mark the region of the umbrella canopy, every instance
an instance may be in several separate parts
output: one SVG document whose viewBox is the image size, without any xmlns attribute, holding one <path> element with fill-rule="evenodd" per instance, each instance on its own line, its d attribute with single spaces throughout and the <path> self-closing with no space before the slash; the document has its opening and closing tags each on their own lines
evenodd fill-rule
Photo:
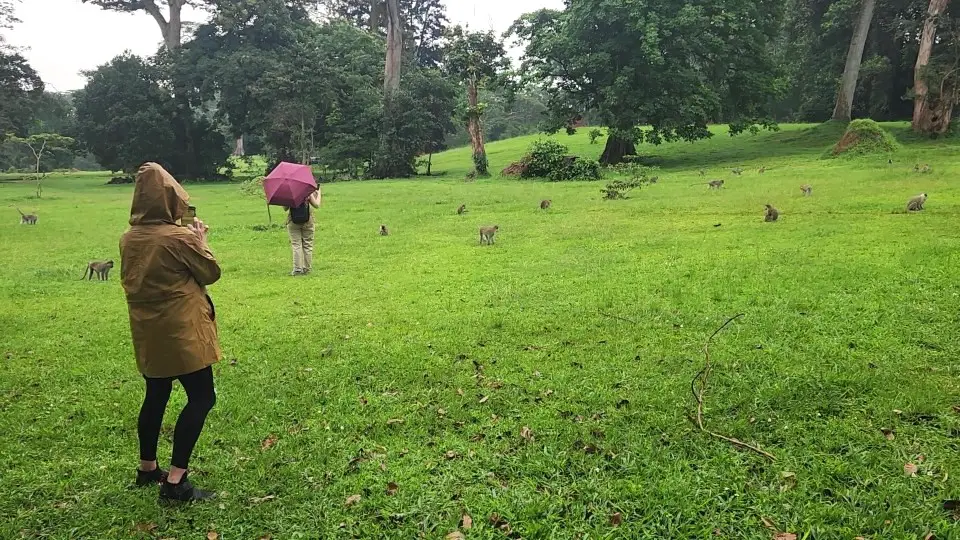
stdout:
<svg viewBox="0 0 960 540">
<path fill-rule="evenodd" d="M 289 207 L 296 207 L 302 205 L 311 194 L 318 189 L 312 170 L 309 166 L 285 162 L 281 162 L 265 179 L 263 183 L 264 190 L 268 204 Z"/>
</svg>

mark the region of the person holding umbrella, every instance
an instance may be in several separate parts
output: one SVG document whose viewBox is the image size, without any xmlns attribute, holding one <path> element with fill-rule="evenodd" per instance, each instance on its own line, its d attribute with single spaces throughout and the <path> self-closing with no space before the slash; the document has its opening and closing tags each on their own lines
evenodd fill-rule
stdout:
<svg viewBox="0 0 960 540">
<path fill-rule="evenodd" d="M 311 272 L 315 227 L 312 208 L 319 208 L 322 200 L 320 191 L 313 176 L 312 170 L 309 166 L 285 162 L 281 162 L 264 180 L 264 190 L 268 204 L 283 206 L 288 210 L 287 228 L 293 252 L 293 265 L 292 276 L 307 275 Z"/>
</svg>

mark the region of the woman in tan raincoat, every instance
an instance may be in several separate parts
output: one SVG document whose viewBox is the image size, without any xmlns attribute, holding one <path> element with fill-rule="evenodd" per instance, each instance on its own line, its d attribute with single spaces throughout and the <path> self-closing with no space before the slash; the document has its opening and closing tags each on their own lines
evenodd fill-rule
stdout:
<svg viewBox="0 0 960 540">
<path fill-rule="evenodd" d="M 206 287 L 220 279 L 221 271 L 206 242 L 207 227 L 198 219 L 191 227 L 181 227 L 177 223 L 187 210 L 189 195 L 168 172 L 155 163 L 145 163 L 137 174 L 131 210 L 130 227 L 120 241 L 122 283 L 128 304 L 133 344 L 139 370 L 146 382 L 146 395 L 139 415 L 138 428 L 141 461 L 136 484 L 143 486 L 160 484 L 160 499 L 187 501 L 210 498 L 212 494 L 193 487 L 187 478 L 188 463 L 205 421 L 216 400 L 211 365 L 221 359 L 213 304 L 206 292 Z M 174 433 L 173 454 L 169 474 L 157 466 L 157 446 L 162 421 L 174 380 L 179 380 L 187 394 L 188 401 L 177 421 Z"/>
</svg>

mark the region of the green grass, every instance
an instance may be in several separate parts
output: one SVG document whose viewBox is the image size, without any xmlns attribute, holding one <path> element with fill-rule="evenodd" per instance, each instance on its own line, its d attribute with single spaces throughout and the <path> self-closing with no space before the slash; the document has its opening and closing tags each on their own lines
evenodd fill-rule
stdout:
<svg viewBox="0 0 960 540">
<path fill-rule="evenodd" d="M 221 492 L 219 502 L 175 509 L 157 505 L 155 490 L 129 489 L 136 463 L 136 416 L 143 390 L 132 355 L 126 309 L 117 272 L 108 284 L 78 280 L 88 259 L 117 257 L 118 238 L 126 228 L 132 186 L 105 186 L 106 175 L 51 176 L 39 201 L 30 183 L 0 182 L 0 199 L 6 215 L 0 230 L 0 472 L 0 538 L 202 538 L 210 530 L 235 538 L 444 538 L 467 512 L 475 520 L 467 538 L 504 538 L 487 520 L 496 512 L 523 538 L 772 538 L 764 519 L 803 538 L 919 538 L 931 530 L 941 539 L 960 536 L 960 527 L 939 508 L 943 499 L 960 498 L 960 416 L 950 408 L 958 403 L 960 198 L 960 147 L 954 141 L 908 142 L 889 166 L 885 157 L 822 161 L 817 157 L 837 139 L 798 125 L 774 133 L 640 148 L 660 160 L 660 183 L 617 203 L 600 201 L 600 183 L 552 183 L 495 179 L 464 183 L 470 150 L 460 149 L 436 156 L 434 168 L 449 176 L 431 180 L 339 183 L 325 186 L 313 276 L 289 278 L 289 247 L 281 229 L 254 230 L 267 219 L 261 203 L 224 184 L 188 186 L 225 273 L 213 288 L 226 360 L 215 368 L 219 399 L 192 462 L 195 483 Z M 691 425 L 690 381 L 703 364 L 702 343 L 727 317 L 742 312 L 745 316 L 715 338 L 706 424 L 714 430 L 760 445 L 778 457 L 773 463 L 700 433 Z M 520 156 L 533 137 L 489 145 L 494 172 Z M 184 397 L 178 390 L 166 417 L 160 455 L 169 455 L 173 422 Z M 600 155 L 584 132 L 558 138 L 578 154 Z M 476 229 L 483 224 L 501 225 L 496 246 L 478 247 Z M 922 191 L 931 195 L 923 213 L 902 213 L 908 198 Z M 40 212 L 37 227 L 19 226 L 13 205 Z M 783 213 L 778 223 L 761 222 L 768 201 Z M 719 193 L 694 184 L 714 177 L 728 181 Z M 919 476 L 905 478 L 902 465 L 919 462 Z M 930 174 L 912 173 L 920 161 L 933 166 Z M 538 211 L 541 198 L 554 199 L 551 211 Z M 391 227 L 391 237 L 376 236 L 380 222 Z M 803 183 L 813 184 L 813 198 L 800 196 Z M 904 125 L 885 125 L 903 141 Z M 615 511 L 624 517 L 619 529 L 609 523 Z M 458 217 L 453 210 L 463 201 L 470 213 Z M 395 496 L 384 493 L 389 481 L 400 486 Z M 357 493 L 362 501 L 346 508 L 345 499 Z M 782 480 L 788 471 L 797 475 L 792 488 Z M 885 440 L 880 428 L 894 429 L 895 439 Z"/>
</svg>

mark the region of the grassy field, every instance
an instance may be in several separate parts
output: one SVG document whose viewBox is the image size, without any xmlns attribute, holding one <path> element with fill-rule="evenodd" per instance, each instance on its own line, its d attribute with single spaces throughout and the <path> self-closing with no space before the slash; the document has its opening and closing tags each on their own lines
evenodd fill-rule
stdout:
<svg viewBox="0 0 960 540">
<path fill-rule="evenodd" d="M 0 538 L 204 538 L 213 531 L 225 538 L 441 538 L 458 528 L 472 538 L 772 538 L 777 530 L 812 539 L 960 537 L 960 526 L 940 507 L 943 500 L 960 498 L 960 366 L 960 238 L 960 145 L 952 141 L 914 142 L 893 124 L 905 147 L 894 159 L 818 160 L 835 135 L 788 125 L 781 133 L 731 138 L 721 131 L 710 141 L 641 148 L 660 161 L 660 182 L 625 201 L 600 201 L 600 183 L 551 183 L 497 179 L 465 183 L 470 151 L 462 149 L 435 156 L 434 168 L 447 176 L 429 180 L 339 183 L 325 186 L 313 275 L 289 278 L 290 254 L 284 230 L 267 227 L 264 207 L 232 185 L 188 185 L 225 272 L 213 288 L 226 360 L 216 367 L 219 398 L 192 462 L 194 482 L 221 493 L 218 502 L 181 508 L 159 507 L 156 491 L 130 488 L 137 461 L 136 417 L 144 386 L 135 369 L 123 294 L 116 273 L 108 283 L 79 281 L 88 259 L 116 257 L 128 215 L 132 186 L 105 186 L 106 175 L 51 176 L 39 201 L 30 183 L 1 182 L 0 268 Z M 724 320 L 737 313 L 746 314 L 713 340 L 707 427 L 759 446 L 777 456 L 773 462 L 702 434 L 692 423 L 691 380 L 703 364 L 702 343 Z M 520 156 L 533 137 L 490 144 L 491 169 L 498 170 Z M 558 137 L 576 153 L 595 156 L 602 150 L 582 134 Z M 178 391 L 168 410 L 160 451 L 163 463 L 182 396 Z M 496 246 L 477 246 L 477 227 L 499 224 Z M 931 194 L 923 213 L 902 213 L 910 195 Z M 41 215 L 37 227 L 19 226 L 14 205 Z M 762 223 L 763 205 L 770 202 L 783 212 L 778 223 Z M 714 177 L 728 180 L 720 192 L 692 185 Z M 917 162 L 933 166 L 929 175 L 912 172 Z M 539 211 L 540 198 L 553 198 L 553 210 Z M 376 236 L 380 222 L 392 228 L 391 237 Z M 813 184 L 813 198 L 801 197 L 802 183 Z M 919 466 L 915 478 L 904 474 L 906 462 Z"/>
</svg>

